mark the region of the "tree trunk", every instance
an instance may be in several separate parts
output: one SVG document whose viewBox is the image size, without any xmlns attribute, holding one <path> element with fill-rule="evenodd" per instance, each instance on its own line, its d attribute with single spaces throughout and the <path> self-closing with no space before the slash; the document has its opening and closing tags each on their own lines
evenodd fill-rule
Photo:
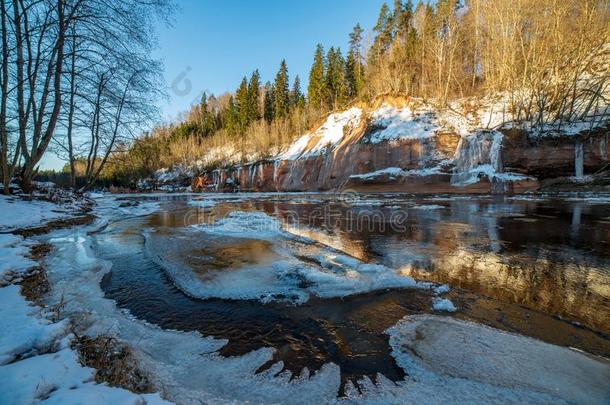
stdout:
<svg viewBox="0 0 610 405">
<path fill-rule="evenodd" d="M 37 166 L 40 160 L 46 151 L 53 136 L 60 112 L 62 100 L 61 97 L 61 85 L 63 66 L 66 23 L 64 12 L 64 5 L 63 0 L 57 0 L 57 9 L 58 29 L 57 38 L 54 51 L 55 65 L 52 64 L 53 55 L 48 68 L 52 70 L 53 84 L 53 97 L 51 114 L 47 122 L 47 126 L 43 135 L 42 126 L 42 115 L 45 109 L 46 99 L 49 93 L 49 89 L 45 87 L 42 92 L 39 112 L 41 116 L 35 126 L 32 142 L 32 151 L 30 155 L 24 154 L 25 160 L 24 168 L 21 181 L 23 190 L 27 193 L 32 190 L 31 182 L 37 170 Z M 22 142 L 25 143 L 25 137 Z"/>
<path fill-rule="evenodd" d="M 7 29 L 6 6 L 4 0 L 1 1 L 0 8 L 0 15 L 2 35 L 2 55 L 0 97 L 0 134 L 1 154 L 0 158 L 1 162 L 3 189 L 4 194 L 9 195 L 10 191 L 9 187 L 12 174 L 9 168 L 8 139 L 8 131 L 6 123 L 6 117 L 8 93 L 8 81 L 9 77 L 8 72 L 9 54 L 7 34 Z"/>
</svg>

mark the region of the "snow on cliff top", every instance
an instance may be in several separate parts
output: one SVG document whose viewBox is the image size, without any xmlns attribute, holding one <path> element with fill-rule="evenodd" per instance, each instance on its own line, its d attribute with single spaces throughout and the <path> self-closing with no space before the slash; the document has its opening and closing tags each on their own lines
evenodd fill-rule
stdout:
<svg viewBox="0 0 610 405">
<path fill-rule="evenodd" d="M 342 112 L 330 114 L 324 124 L 315 131 L 311 133 L 306 134 L 293 143 L 286 152 L 280 155 L 280 159 L 284 159 L 291 160 L 299 157 L 322 154 L 330 147 L 335 147 L 340 143 L 344 136 L 346 128 L 354 128 L 359 124 L 362 113 L 360 108 L 354 107 Z"/>
<path fill-rule="evenodd" d="M 385 104 L 371 113 L 371 127 L 375 129 L 367 137 L 367 141 L 371 143 L 379 143 L 383 141 L 391 141 L 401 139 L 422 139 L 432 137 L 441 127 L 436 115 L 434 111 L 430 108 L 415 110 L 409 107 L 398 108 Z"/>
</svg>

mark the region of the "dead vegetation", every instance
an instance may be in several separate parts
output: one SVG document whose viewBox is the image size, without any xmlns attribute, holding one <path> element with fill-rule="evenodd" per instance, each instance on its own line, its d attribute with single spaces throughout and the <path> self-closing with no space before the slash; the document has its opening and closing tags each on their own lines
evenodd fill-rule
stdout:
<svg viewBox="0 0 610 405">
<path fill-rule="evenodd" d="M 38 266 L 30 270 L 22 279 L 20 283 L 21 287 L 21 294 L 28 300 L 37 304 L 40 304 L 43 296 L 50 291 L 50 286 L 44 267 Z"/>
<path fill-rule="evenodd" d="M 137 393 L 149 393 L 154 392 L 154 388 L 148 377 L 141 371 L 135 358 L 130 348 L 126 345 L 119 342 L 116 338 L 109 336 L 102 335 L 97 337 L 81 336 L 77 336 L 73 339 L 71 347 L 78 352 L 81 363 L 86 366 L 96 369 L 95 380 L 98 383 L 107 383 L 111 386 L 124 388 Z"/>
<path fill-rule="evenodd" d="M 26 238 L 37 235 L 45 234 L 53 230 L 77 226 L 90 224 L 95 218 L 95 216 L 91 214 L 87 214 L 81 216 L 73 217 L 66 219 L 62 219 L 48 222 L 44 225 L 37 227 L 20 229 L 13 232 L 15 234 L 20 235 Z"/>
</svg>

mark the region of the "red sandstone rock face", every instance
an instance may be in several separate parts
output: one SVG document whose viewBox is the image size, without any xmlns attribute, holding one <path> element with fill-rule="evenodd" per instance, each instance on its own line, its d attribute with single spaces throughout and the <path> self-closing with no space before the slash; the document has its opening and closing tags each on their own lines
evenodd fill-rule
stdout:
<svg viewBox="0 0 610 405">
<path fill-rule="evenodd" d="M 369 173 L 390 167 L 397 167 L 407 170 L 433 166 L 441 160 L 453 157 L 459 144 L 459 134 L 441 133 L 432 138 L 406 140 L 373 144 L 362 142 L 362 136 L 352 136 L 329 153 L 290 160 L 257 162 L 232 169 L 221 169 L 193 179 L 193 190 L 214 191 L 323 191 L 349 188 L 355 190 L 424 193 L 517 193 L 536 190 L 539 183 L 535 180 L 525 180 L 509 183 L 501 183 L 484 179 L 477 183 L 462 187 L 451 185 L 449 172 L 427 176 L 379 177 L 372 181 L 349 177 L 355 174 Z M 533 139 L 523 132 L 511 130 L 505 132 L 501 156 L 505 170 L 542 178 L 574 175 L 575 146 L 577 141 L 583 143 L 585 174 L 593 172 L 607 164 L 610 155 L 609 130 L 604 128 L 586 136 L 560 137 Z"/>
<path fill-rule="evenodd" d="M 603 129 L 585 136 L 575 136 L 551 137 L 534 139 L 528 138 L 526 134 L 520 131 L 506 131 L 502 152 L 502 159 L 505 170 L 528 174 L 541 179 L 564 176 L 573 176 L 575 172 L 575 150 L 577 142 L 583 142 L 583 161 L 585 173 L 593 173 L 608 163 L 608 157 L 610 156 L 609 129 Z"/>
</svg>

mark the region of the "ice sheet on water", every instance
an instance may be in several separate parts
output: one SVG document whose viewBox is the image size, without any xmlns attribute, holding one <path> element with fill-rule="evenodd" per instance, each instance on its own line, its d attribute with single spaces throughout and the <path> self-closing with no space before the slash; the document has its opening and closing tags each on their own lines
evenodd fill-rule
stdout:
<svg viewBox="0 0 610 405">
<path fill-rule="evenodd" d="M 86 261 L 77 251 L 92 254 L 87 247 L 91 244 L 85 230 L 74 240 L 58 238 L 48 266 L 49 276 L 54 287 L 51 294 L 54 300 L 65 298 L 65 313 L 74 316 L 85 313 L 91 322 L 89 332 L 110 332 L 131 345 L 143 368 L 149 372 L 154 382 L 163 387 L 168 399 L 180 403 L 280 403 L 295 402 L 295 398 L 304 403 L 345 403 L 474 402 L 586 402 L 591 398 L 602 403 L 607 396 L 608 365 L 598 366 L 596 361 L 573 351 L 478 325 L 436 316 L 425 316 L 406 318 L 388 331 L 393 354 L 399 366 L 407 370 L 406 380 L 394 383 L 379 375 L 376 384 L 365 378 L 358 383 L 364 392 L 348 388 L 348 401 L 336 398 L 340 377 L 338 366 L 329 364 L 307 379 L 307 373 L 293 380 L 285 373 L 279 373 L 283 367 L 280 363 L 261 373 L 254 373 L 260 366 L 272 358 L 272 350 L 262 349 L 242 356 L 225 358 L 216 352 L 224 342 L 194 333 L 164 330 L 136 319 L 118 308 L 114 302 L 105 298 L 99 284 L 104 272 L 99 270 L 105 264 L 91 256 Z M 82 382 L 72 367 L 76 362 L 73 353 L 59 351 L 56 357 L 37 356 L 37 363 L 24 363 L 25 371 L 0 367 L 0 384 L 9 384 L 14 390 L 0 390 L 0 395 L 21 395 L 0 402 L 13 403 L 32 403 L 34 388 L 45 384 L 26 385 L 21 382 L 27 378 L 56 384 L 58 389 L 48 400 L 86 402 L 93 398 L 111 398 L 115 403 L 156 402 L 159 396 L 134 396 L 120 400 L 101 391 L 111 389 Z M 358 264 L 347 259 L 329 257 L 327 267 L 353 266 Z M 62 381 L 73 381 L 78 390 L 68 390 Z M 421 357 L 414 357 L 408 348 L 413 348 Z M 564 385 L 555 390 L 554 381 Z M 426 339 L 417 339 L 418 330 Z"/>
<path fill-rule="evenodd" d="M 233 211 L 225 218 L 220 219 L 212 224 L 208 224 L 198 225 L 194 227 L 210 234 L 217 234 L 238 237 L 250 237 L 258 239 L 272 239 L 281 236 L 282 232 L 281 224 L 275 219 L 261 212 L 255 212 Z"/>
<path fill-rule="evenodd" d="M 428 394 L 426 401 L 431 402 L 463 401 L 512 402 L 517 401 L 549 402 L 564 401 L 574 403 L 602 403 L 610 396 L 610 388 L 606 382 L 610 374 L 610 366 L 607 361 L 593 358 L 567 348 L 552 345 L 526 337 L 512 334 L 481 325 L 452 318 L 432 315 L 406 316 L 388 331 L 393 354 L 399 366 L 407 370 L 409 375 L 404 382 L 399 382 L 392 391 L 404 400 Z"/>
<path fill-rule="evenodd" d="M 146 244 L 149 254 L 166 270 L 177 286 L 190 295 L 200 298 L 255 299 L 265 302 L 276 300 L 299 304 L 308 300 L 311 295 L 328 298 L 352 295 L 387 288 L 415 288 L 419 285 L 410 277 L 384 266 L 366 263 L 322 245 L 315 245 L 312 249 L 313 240 L 308 240 L 311 249 L 305 254 L 299 250 L 299 244 L 305 243 L 307 233 L 289 232 L 284 230 L 278 220 L 261 212 L 248 212 L 236 211 L 212 224 L 196 225 L 190 229 L 207 234 L 205 240 L 214 237 L 228 243 L 237 243 L 245 238 L 269 242 L 269 257 L 261 262 L 242 264 L 235 268 L 206 269 L 204 277 L 182 262 L 171 258 L 171 252 L 162 253 L 168 246 L 162 237 L 158 237 L 153 233 L 146 233 Z M 196 234 L 189 237 L 202 237 Z"/>
<path fill-rule="evenodd" d="M 217 203 L 218 202 L 208 199 L 203 199 L 205 200 L 198 199 L 188 200 L 188 205 L 199 208 L 210 208 L 216 205 Z"/>
</svg>

